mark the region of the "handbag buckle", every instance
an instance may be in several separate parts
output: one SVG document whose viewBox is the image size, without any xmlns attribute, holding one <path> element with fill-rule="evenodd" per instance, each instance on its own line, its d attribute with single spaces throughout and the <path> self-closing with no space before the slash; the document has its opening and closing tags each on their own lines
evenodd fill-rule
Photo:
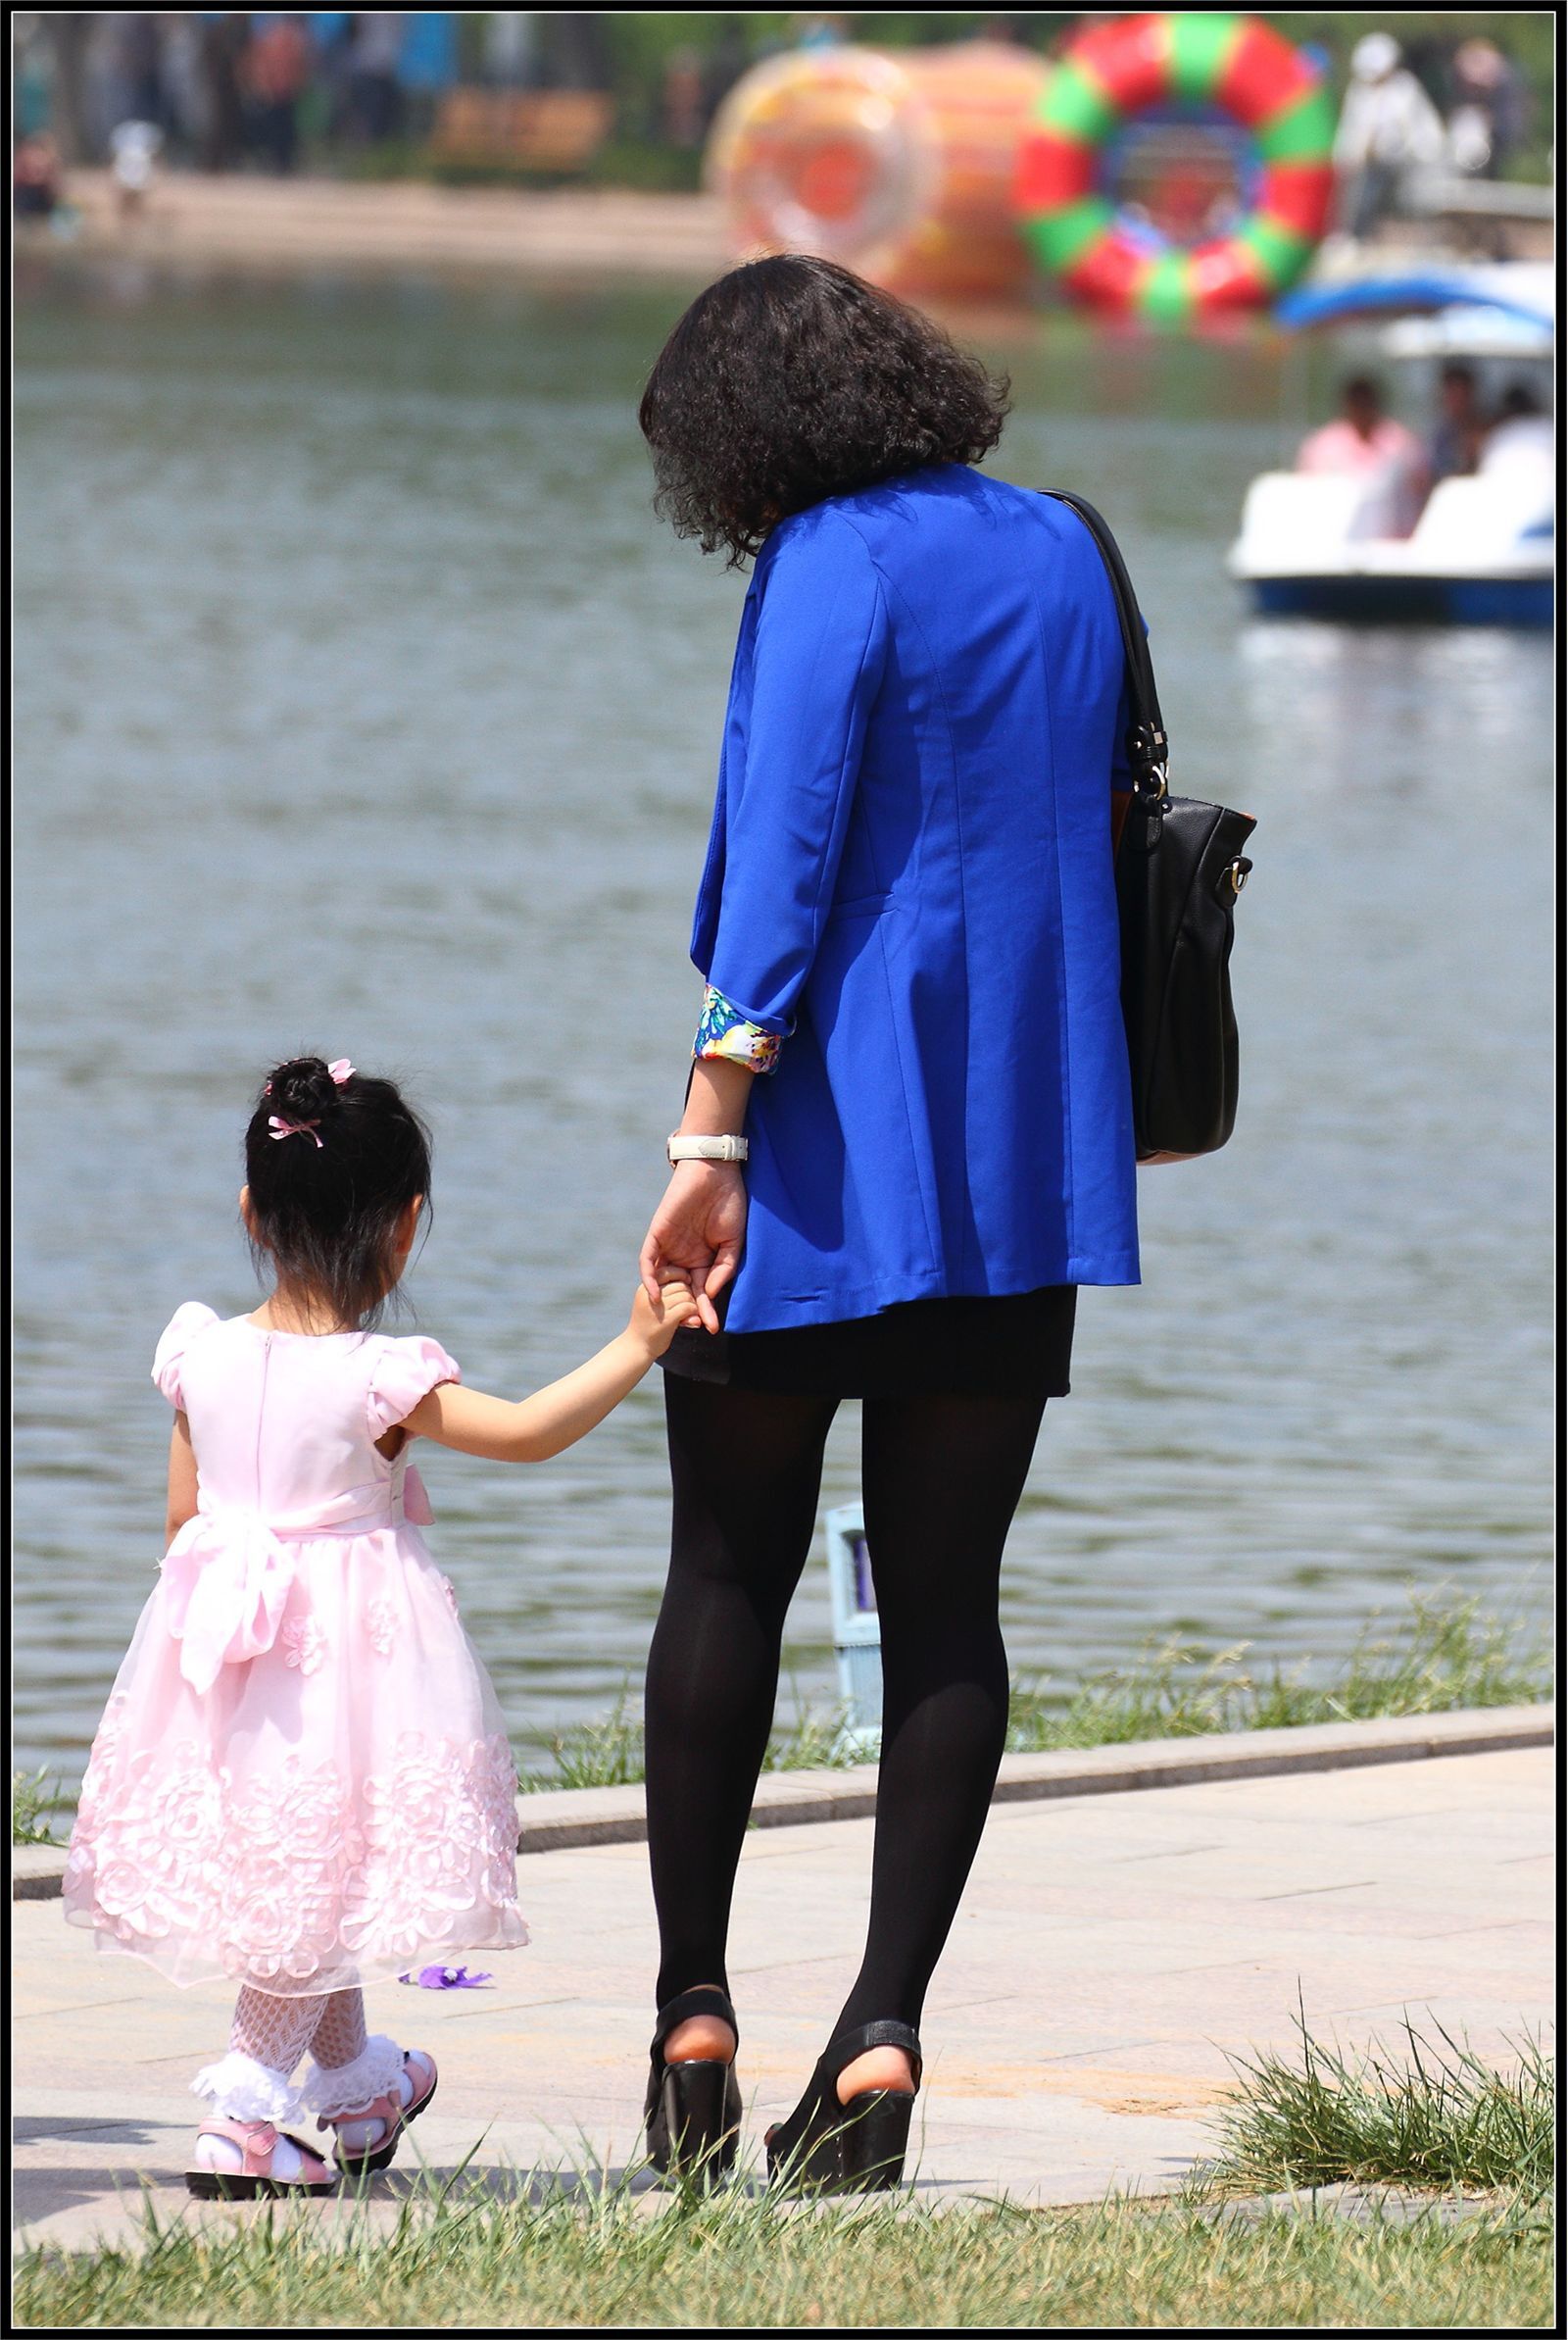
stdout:
<svg viewBox="0 0 1568 2340">
<path fill-rule="evenodd" d="M 1239 857 L 1228 866 L 1225 874 L 1231 881 L 1233 893 L 1233 900 L 1239 898 L 1246 884 L 1252 866 L 1250 860 Z"/>
</svg>

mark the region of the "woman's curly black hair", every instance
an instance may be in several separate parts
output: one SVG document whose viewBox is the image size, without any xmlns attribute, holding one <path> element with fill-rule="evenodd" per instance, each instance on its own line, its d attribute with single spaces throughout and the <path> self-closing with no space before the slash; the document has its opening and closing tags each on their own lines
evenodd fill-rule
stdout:
<svg viewBox="0 0 1568 2340">
<path fill-rule="evenodd" d="M 245 1135 L 245 1165 L 251 1211 L 248 1236 L 258 1270 L 270 1270 L 279 1287 L 325 1309 L 342 1328 L 374 1326 L 396 1287 L 399 1272 L 391 1245 L 403 1214 L 417 1197 L 428 1211 L 431 1181 L 431 1145 L 428 1129 L 391 1080 L 354 1072 L 336 1080 L 324 1059 L 304 1056 L 273 1067 L 256 1102 Z"/>
<path fill-rule="evenodd" d="M 726 547 L 731 568 L 754 556 L 775 523 L 824 498 L 930 465 L 975 462 L 998 443 L 1008 407 L 1008 387 L 926 317 L 827 260 L 789 254 L 748 263 L 710 284 L 682 316 L 657 361 L 641 403 L 638 421 L 652 451 L 657 483 L 656 507 L 680 535 L 699 537 L 705 553 Z"/>
</svg>

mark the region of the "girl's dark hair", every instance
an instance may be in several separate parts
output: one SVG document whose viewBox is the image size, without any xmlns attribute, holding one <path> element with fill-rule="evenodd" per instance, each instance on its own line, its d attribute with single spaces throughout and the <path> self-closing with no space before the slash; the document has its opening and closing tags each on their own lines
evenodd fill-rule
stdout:
<svg viewBox="0 0 1568 2340">
<path fill-rule="evenodd" d="M 248 1231 L 254 1261 L 271 1268 L 279 1285 L 296 1288 L 330 1307 L 341 1326 L 368 1328 L 377 1321 L 398 1278 L 391 1243 L 399 1219 L 415 1197 L 429 1198 L 431 1170 L 430 1133 L 391 1080 L 353 1072 L 339 1085 L 322 1059 L 304 1056 L 281 1064 L 269 1075 L 247 1127 L 244 1157 L 254 1223 Z M 300 1133 L 277 1135 L 272 1120 L 305 1125 Z"/>
<path fill-rule="evenodd" d="M 710 284 L 686 311 L 655 363 L 638 418 L 652 451 L 657 483 L 656 507 L 680 535 L 700 537 L 704 553 L 726 547 L 731 568 L 757 553 L 772 525 L 822 499 L 926 466 L 978 460 L 998 443 L 1008 405 L 1008 387 L 924 316 L 827 260 L 790 254 L 748 263 Z"/>
</svg>

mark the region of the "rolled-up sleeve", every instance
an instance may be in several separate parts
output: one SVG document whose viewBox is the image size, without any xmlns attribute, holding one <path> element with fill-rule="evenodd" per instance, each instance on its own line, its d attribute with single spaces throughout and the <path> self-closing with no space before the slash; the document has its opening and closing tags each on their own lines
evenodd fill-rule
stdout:
<svg viewBox="0 0 1568 2340">
<path fill-rule="evenodd" d="M 758 1074 L 776 1070 L 781 1043 L 780 1036 L 748 1020 L 733 1003 L 710 983 L 705 991 L 693 1052 L 694 1059 L 717 1059 L 739 1063 Z"/>
<path fill-rule="evenodd" d="M 807 514 L 773 551 L 759 595 L 743 766 L 730 775 L 721 893 L 709 962 L 704 1021 L 712 1043 L 697 1053 L 741 1056 L 758 1070 L 772 1070 L 760 1040 L 786 1038 L 832 901 L 859 771 L 868 715 L 879 688 L 886 651 L 887 622 L 880 577 L 857 529 L 834 513 Z"/>
</svg>

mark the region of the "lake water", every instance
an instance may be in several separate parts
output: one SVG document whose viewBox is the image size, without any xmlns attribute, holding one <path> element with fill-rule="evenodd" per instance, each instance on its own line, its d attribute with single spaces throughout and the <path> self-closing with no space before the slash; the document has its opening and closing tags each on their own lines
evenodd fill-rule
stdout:
<svg viewBox="0 0 1568 2340">
<path fill-rule="evenodd" d="M 742 582 L 655 523 L 633 407 L 682 290 L 164 278 L 86 267 L 24 278 L 19 295 L 16 1070 L 18 1760 L 75 1773 L 159 1555 L 169 1414 L 146 1376 L 156 1335 L 180 1300 L 255 1305 L 234 1208 L 246 1100 L 270 1061 L 303 1047 L 405 1073 L 438 1132 L 436 1220 L 410 1293 L 475 1385 L 517 1394 L 574 1364 L 618 1328 L 679 1099 L 700 985 L 684 956 Z M 1360 631 L 1248 620 L 1221 567 L 1248 478 L 1279 455 L 1280 361 L 1266 343 L 1143 342 L 1030 321 L 979 336 L 1014 373 L 1017 406 L 996 468 L 1088 492 L 1117 525 L 1146 607 L 1182 785 L 1259 816 L 1234 971 L 1245 1051 L 1240 1127 L 1221 1157 L 1143 1175 L 1145 1286 L 1084 1296 L 1071 1398 L 1052 1406 L 1010 1549 L 1005 1608 L 1015 1666 L 1063 1685 L 1168 1629 L 1324 1664 L 1408 1586 L 1456 1586 L 1532 1617 L 1546 1604 L 1551 1437 L 1551 672 L 1548 641 L 1497 632 Z M 519 1741 L 606 1707 L 642 1661 L 667 1538 L 658 1374 L 597 1435 L 553 1465 L 522 1472 L 427 1452 L 439 1545 Z M 816 1564 L 793 1614 L 788 1659 L 803 1696 L 833 1692 L 826 1570 Z M 834 1426 L 823 1504 L 855 1497 L 857 1408 Z"/>
</svg>

